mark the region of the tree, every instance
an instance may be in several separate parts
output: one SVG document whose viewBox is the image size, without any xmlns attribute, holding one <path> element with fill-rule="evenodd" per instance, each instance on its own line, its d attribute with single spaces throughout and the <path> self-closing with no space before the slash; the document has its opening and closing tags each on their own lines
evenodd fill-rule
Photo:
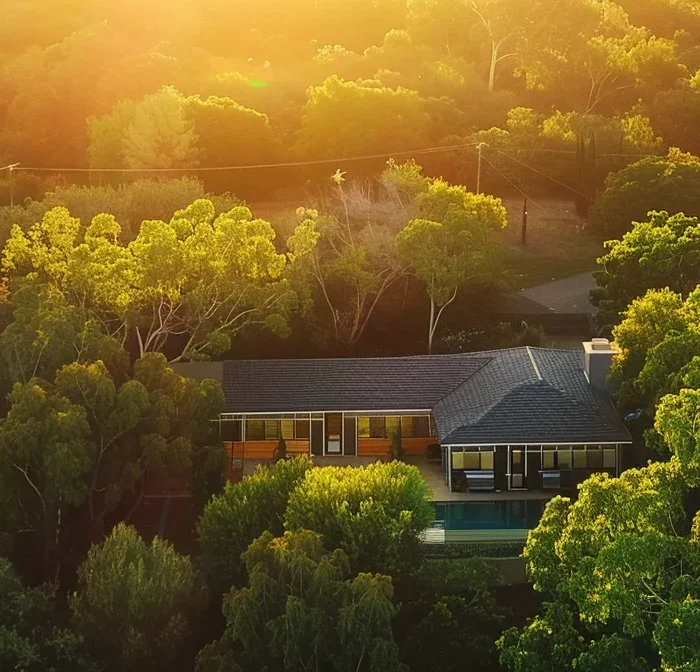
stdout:
<svg viewBox="0 0 700 672">
<path fill-rule="evenodd" d="M 470 5 L 472 11 L 477 15 L 480 26 L 486 33 L 489 50 L 488 67 L 488 91 L 494 91 L 498 65 L 507 59 L 513 59 L 517 54 L 514 43 L 523 27 L 532 21 L 531 14 L 535 8 L 536 4 L 533 0 L 471 0 Z"/>
<path fill-rule="evenodd" d="M 64 546 L 65 527 L 70 511 L 84 502 L 87 491 L 86 481 L 91 465 L 90 429 L 86 417 L 85 409 L 63 397 L 54 395 L 36 380 L 24 385 L 16 384 L 9 397 L 10 409 L 0 423 L 0 498 L 3 514 L 3 526 L 12 533 L 19 533 L 34 539 L 41 573 L 46 578 L 52 577 L 60 549 Z"/>
<path fill-rule="evenodd" d="M 348 555 L 353 571 L 377 571 L 395 576 L 416 565 L 420 557 L 418 535 L 428 527 L 434 515 L 429 487 L 416 467 L 396 461 L 389 463 L 376 462 L 365 467 L 328 467 L 311 470 L 290 495 L 284 519 L 287 530 L 312 530 L 322 535 L 325 547 L 329 550 L 340 548 Z"/>
<path fill-rule="evenodd" d="M 70 630 L 60 625 L 55 608 L 55 587 L 47 585 L 36 588 L 25 588 L 8 559 L 0 557 L 0 667 L 4 670 L 21 670 L 25 672 L 96 672 L 99 668 L 84 656 L 82 639 Z"/>
<path fill-rule="evenodd" d="M 250 545 L 244 556 L 249 579 L 246 588 L 234 589 L 225 597 L 223 610 L 227 621 L 227 629 L 223 639 L 199 652 L 197 672 L 231 669 L 238 664 L 245 670 L 287 670 L 291 672 L 314 670 L 335 670 L 339 672 L 399 672 L 407 669 L 399 661 L 397 647 L 393 639 L 391 624 L 397 610 L 392 600 L 393 590 L 391 578 L 380 574 L 354 574 L 349 571 L 348 560 L 342 550 L 326 551 L 318 533 L 302 530 L 276 538 L 267 531 Z M 242 652 L 238 657 L 235 652 L 239 646 Z"/>
<path fill-rule="evenodd" d="M 688 372 L 687 368 L 697 353 L 700 340 L 700 312 L 698 308 L 699 295 L 697 289 L 684 301 L 682 296 L 667 289 L 661 290 L 650 290 L 644 297 L 634 300 L 624 314 L 621 322 L 613 331 L 613 336 L 622 353 L 614 360 L 609 376 L 616 393 L 619 405 L 625 409 L 644 408 L 652 419 L 656 406 L 663 395 L 671 392 L 676 393 L 683 387 L 683 380 Z"/>
<path fill-rule="evenodd" d="M 250 210 L 240 205 L 217 217 L 213 202 L 202 199 L 177 212 L 168 223 L 154 219 L 144 222 L 136 239 L 125 246 L 119 242 L 121 227 L 111 215 L 97 215 L 81 237 L 81 224 L 63 208 L 54 208 L 26 232 L 15 226 L 3 254 L 3 270 L 8 274 L 13 294 L 25 289 L 31 294 L 49 294 L 76 317 L 79 334 L 85 329 L 98 330 L 126 345 L 128 337 L 135 337 L 139 356 L 147 352 L 167 351 L 172 361 L 222 354 L 230 349 L 232 336 L 253 325 L 263 325 L 283 336 L 288 334 L 287 315 L 296 306 L 297 297 L 286 276 L 289 256 L 276 252 L 274 230 L 266 221 L 254 218 Z M 24 321 L 43 312 L 48 306 L 41 301 Z M 37 358 L 44 356 L 41 347 L 32 349 Z"/>
<path fill-rule="evenodd" d="M 590 214 L 591 225 L 609 235 L 620 237 L 636 222 L 644 221 L 650 211 L 664 211 L 672 213 L 683 213 L 689 217 L 700 216 L 700 191 L 697 187 L 700 176 L 700 160 L 696 157 L 671 149 L 667 157 L 649 157 L 632 164 L 608 177 L 604 191 L 597 197 Z"/>
<path fill-rule="evenodd" d="M 147 97 L 135 107 L 132 121 L 125 129 L 122 142 L 124 163 L 127 168 L 184 168 L 197 166 L 198 156 L 196 145 L 198 139 L 192 122 L 187 120 L 182 95 L 173 87 L 164 87 L 158 92 Z"/>
<path fill-rule="evenodd" d="M 697 218 L 678 214 L 672 216 L 664 211 L 649 213 L 648 220 L 643 222 L 633 222 L 632 228 L 619 239 L 606 242 L 607 253 L 597 261 L 603 269 L 597 274 L 598 287 L 591 295 L 599 310 L 599 321 L 603 324 L 616 324 L 624 310 L 637 298 L 643 296 L 649 289 L 660 289 L 666 287 L 686 295 L 700 283 L 700 255 L 697 250 L 700 239 L 700 223 Z"/>
<path fill-rule="evenodd" d="M 10 522 L 10 531 L 36 537 L 43 556 L 44 568 L 48 573 L 75 545 L 84 546 L 84 536 L 95 537 L 100 533 L 105 516 L 130 492 L 134 497 L 132 512 L 143 498 L 145 472 L 180 476 L 191 471 L 194 455 L 213 443 L 211 419 L 223 409 L 223 393 L 219 384 L 211 379 L 199 382 L 176 375 L 161 354 L 152 353 L 135 362 L 133 378 L 124 370 L 111 375 L 103 361 L 67 364 L 58 371 L 53 384 L 37 379 L 14 387 L 7 418 L 0 423 L 0 481 L 2 485 L 6 526 Z"/>
<path fill-rule="evenodd" d="M 698 552 L 699 522 L 695 492 L 700 481 L 697 465 L 677 442 L 676 424 L 668 417 L 660 427 L 675 456 L 669 461 L 627 471 L 619 479 L 597 474 L 582 484 L 576 503 L 558 496 L 549 502 L 538 527 L 529 535 L 524 554 L 530 579 L 537 591 L 548 592 L 556 602 L 523 631 L 509 630 L 499 642 L 502 663 L 514 671 L 561 669 L 651 669 L 694 669 L 700 661 L 694 639 L 698 615 L 700 556 Z M 672 415 L 679 412 L 671 403 L 664 411 Z M 578 620 L 573 624 L 571 611 Z"/>
<path fill-rule="evenodd" d="M 284 529 L 284 515 L 290 495 L 312 467 L 311 461 L 304 457 L 299 457 L 289 460 L 281 460 L 270 466 L 259 465 L 254 473 L 238 483 L 227 483 L 223 492 L 209 501 L 198 524 L 202 568 L 208 584 L 216 594 L 224 593 L 233 586 L 241 586 L 245 578 L 245 568 L 242 556 L 251 542 L 264 532 L 269 531 L 274 535 L 281 535 Z"/>
<path fill-rule="evenodd" d="M 224 396 L 219 383 L 213 380 L 197 381 L 179 376 L 168 366 L 164 355 L 150 352 L 135 363 L 133 377 L 118 386 L 102 362 L 67 365 L 57 372 L 55 384 L 56 393 L 85 409 L 90 427 L 94 454 L 88 482 L 87 501 L 90 521 L 93 528 L 101 523 L 106 513 L 114 509 L 126 492 L 134 492 L 140 481 L 142 494 L 144 473 L 178 475 L 191 471 L 194 453 L 215 441 L 210 420 L 221 412 L 224 406 Z"/>
<path fill-rule="evenodd" d="M 301 274 L 317 291 L 310 293 L 319 295 L 314 303 L 325 307 L 330 316 L 332 340 L 336 347 L 351 349 L 359 342 L 386 292 L 406 273 L 405 264 L 398 258 L 395 235 L 405 225 L 414 209 L 415 194 L 427 180 L 421 175 L 421 168 L 414 163 L 398 165 L 393 162 L 380 178 L 378 188 L 355 181 L 347 188 L 343 186 L 344 176 L 339 170 L 333 177 L 335 188 L 333 197 L 325 205 L 330 214 L 322 215 L 318 210 L 299 208 L 296 214 L 300 223 L 287 244 L 302 260 Z"/>
<path fill-rule="evenodd" d="M 427 192 L 418 196 L 419 218 L 411 221 L 407 227 L 397 235 L 396 242 L 399 253 L 425 285 L 430 301 L 430 314 L 428 330 L 428 352 L 432 351 L 434 336 L 443 312 L 455 299 L 460 287 L 473 278 L 482 279 L 494 265 L 494 255 L 497 249 L 494 233 L 507 225 L 507 212 L 500 199 L 489 196 L 469 193 L 464 187 L 449 185 L 445 180 L 437 179 L 430 182 Z"/>
<path fill-rule="evenodd" d="M 464 661 L 468 661 L 472 670 L 491 670 L 496 663 L 495 640 L 502 629 L 502 621 L 508 610 L 497 603 L 494 590 L 500 581 L 498 570 L 486 561 L 478 558 L 447 560 L 426 560 L 419 569 L 408 577 L 396 582 L 396 593 L 401 605 L 396 621 L 395 632 L 403 660 L 414 670 L 456 672 L 464 668 Z M 469 637 L 461 636 L 465 631 L 469 631 Z M 430 640 L 430 648 L 424 644 Z"/>
<path fill-rule="evenodd" d="M 203 100 L 200 96 L 190 96 L 184 100 L 187 117 L 191 120 L 207 165 L 212 166 L 243 165 L 253 163 L 271 162 L 275 160 L 279 149 L 272 129 L 266 116 L 235 102 L 231 98 L 211 96 Z"/>
<path fill-rule="evenodd" d="M 617 634 L 604 635 L 598 640 L 586 640 L 575 626 L 574 616 L 568 607 L 560 603 L 546 603 L 544 616 L 537 616 L 521 631 L 516 628 L 509 628 L 498 641 L 497 645 L 501 652 L 500 664 L 513 672 L 557 672 L 561 670 L 581 670 L 587 672 L 602 672 L 606 670 L 617 672 L 650 672 L 650 667 L 644 659 L 637 656 L 633 641 Z"/>
<path fill-rule="evenodd" d="M 425 144 L 429 118 L 422 108 L 421 100 L 416 92 L 402 88 L 394 89 L 383 86 L 377 80 L 360 80 L 356 82 L 346 82 L 333 75 L 324 81 L 322 85 L 309 88 L 307 104 L 304 108 L 301 128 L 295 150 L 304 157 L 315 158 L 353 156 L 383 152 L 404 151 L 408 148 L 419 148 Z"/>
<path fill-rule="evenodd" d="M 78 587 L 71 597 L 71 611 L 74 625 L 96 657 L 109 662 L 110 670 L 150 670 L 169 669 L 180 653 L 189 630 L 188 617 L 197 601 L 196 577 L 189 558 L 179 555 L 168 541 L 155 537 L 148 546 L 133 528 L 120 523 L 102 544 L 93 547 L 78 571 Z"/>
</svg>

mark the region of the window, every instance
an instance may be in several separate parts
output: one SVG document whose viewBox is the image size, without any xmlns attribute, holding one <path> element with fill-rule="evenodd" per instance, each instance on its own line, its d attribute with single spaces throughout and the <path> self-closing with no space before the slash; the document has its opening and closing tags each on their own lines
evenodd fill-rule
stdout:
<svg viewBox="0 0 700 672">
<path fill-rule="evenodd" d="M 257 441 L 265 439 L 265 421 L 260 419 L 248 419 L 246 422 L 246 432 L 245 437 L 246 441 Z"/>
<path fill-rule="evenodd" d="M 602 448 L 598 447 L 588 447 L 587 452 L 587 463 L 589 469 L 603 469 L 603 453 Z"/>
<path fill-rule="evenodd" d="M 479 452 L 465 452 L 464 455 L 464 468 L 470 470 L 477 470 L 481 469 L 481 465 L 480 456 Z"/>
<path fill-rule="evenodd" d="M 279 440 L 279 420 L 265 420 L 265 440 Z"/>
<path fill-rule="evenodd" d="M 242 422 L 239 420 L 227 420 L 221 420 L 220 424 L 221 430 L 221 440 L 227 442 L 234 442 L 242 440 Z"/>
<path fill-rule="evenodd" d="M 555 469 L 555 451 L 551 450 L 547 450 L 542 452 L 542 470 L 551 470 Z"/>
<path fill-rule="evenodd" d="M 573 463 L 574 469 L 587 469 L 586 450 L 582 448 L 573 450 Z"/>
<path fill-rule="evenodd" d="M 288 440 L 293 440 L 295 437 L 294 428 L 295 430 L 295 425 L 294 420 L 290 419 L 283 419 L 280 421 L 281 429 L 281 435 L 283 439 Z"/>
<path fill-rule="evenodd" d="M 310 421 L 307 419 L 298 420 L 295 421 L 296 429 L 296 439 L 308 440 L 310 437 Z"/>
<path fill-rule="evenodd" d="M 369 417 L 369 434 L 371 438 L 385 438 L 385 418 L 382 416 L 378 416 L 374 417 Z"/>
<path fill-rule="evenodd" d="M 385 429 L 387 438 L 393 438 L 397 433 L 400 437 L 400 418 L 397 416 L 387 416 L 385 419 Z"/>
<path fill-rule="evenodd" d="M 606 448 L 603 452 L 603 465 L 605 469 L 616 469 L 616 448 Z"/>
<path fill-rule="evenodd" d="M 559 448 L 557 452 L 557 461 L 559 469 L 571 469 L 571 453 L 570 449 L 563 449 Z"/>
<path fill-rule="evenodd" d="M 494 470 L 494 451 L 490 450 L 480 452 L 481 464 L 481 470 Z"/>
<path fill-rule="evenodd" d="M 430 438 L 430 420 L 429 416 L 401 416 L 401 433 L 403 438 Z"/>
<path fill-rule="evenodd" d="M 465 465 L 464 457 L 464 453 L 460 451 L 458 452 L 456 451 L 452 453 L 452 465 L 453 469 L 463 469 Z"/>
<path fill-rule="evenodd" d="M 357 417 L 357 434 L 358 438 L 370 438 L 370 419 L 367 417 Z"/>
</svg>

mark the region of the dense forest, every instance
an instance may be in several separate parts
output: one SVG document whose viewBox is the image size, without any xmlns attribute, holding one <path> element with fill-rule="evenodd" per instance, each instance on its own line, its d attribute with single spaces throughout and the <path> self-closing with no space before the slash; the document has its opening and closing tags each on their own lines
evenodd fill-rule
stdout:
<svg viewBox="0 0 700 672">
<path fill-rule="evenodd" d="M 476 143 L 485 142 L 493 168 L 485 178 L 503 185 L 498 169 L 523 187 L 561 190 L 550 176 L 590 198 L 610 170 L 623 168 L 633 156 L 663 153 L 665 146 L 698 153 L 700 146 L 695 128 L 700 105 L 700 10 L 692 0 L 377 0 L 256 3 L 195 0 L 124 2 L 63 0 L 50 11 L 39 0 L 7 0 L 0 11 L 0 165 L 47 169 L 92 168 L 91 174 L 68 174 L 54 169 L 47 174 L 94 184 L 115 178 L 104 169 L 177 169 L 303 162 L 460 146 L 461 150 L 439 152 L 423 159 L 429 171 L 473 188 Z M 328 166 L 203 173 L 208 191 L 232 191 L 244 199 L 273 196 L 281 187 L 298 187 L 328 174 Z M 377 174 L 381 160 L 351 163 L 355 174 Z M 17 195 L 36 195 L 41 185 L 16 185 Z M 18 183 L 46 175 L 31 171 L 13 176 Z M 518 159 L 546 174 L 523 168 Z"/>
<path fill-rule="evenodd" d="M 260 672 L 457 672 L 696 672 L 700 667 L 700 145 L 700 4 L 695 0 L 239 0 L 2 0 L 0 21 L 0 669 L 27 672 Z M 551 343 L 551 334 L 503 308 L 518 289 L 595 272 L 595 333 L 610 335 L 621 349 L 607 377 L 618 411 L 632 423 L 637 465 L 617 478 L 594 474 L 571 496 L 554 496 L 522 551 L 529 583 L 510 584 L 487 557 L 503 547 L 446 544 L 439 559 L 430 555 L 420 537 L 435 515 L 432 492 L 418 468 L 394 458 L 359 467 L 318 466 L 306 457 L 275 460 L 235 483 L 227 481 L 228 460 L 213 420 L 225 407 L 220 383 L 181 378 L 171 363 L 233 357 L 313 357 L 462 352 Z M 145 497 L 147 477 L 183 478 L 187 495 L 157 507 Z"/>
</svg>

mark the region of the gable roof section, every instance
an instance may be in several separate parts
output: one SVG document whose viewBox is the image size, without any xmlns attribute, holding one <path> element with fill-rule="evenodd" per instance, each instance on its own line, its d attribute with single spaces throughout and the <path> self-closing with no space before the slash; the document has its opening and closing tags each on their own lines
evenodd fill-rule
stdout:
<svg viewBox="0 0 700 672">
<path fill-rule="evenodd" d="M 569 443 L 602 443 L 630 442 L 631 438 L 616 412 L 608 395 L 591 386 L 585 377 L 583 353 L 578 351 L 521 348 L 498 352 L 494 359 L 438 402 L 432 410 L 442 443 L 447 445 Z"/>
<path fill-rule="evenodd" d="M 224 363 L 223 382 L 227 413 L 266 413 L 330 411 L 398 411 L 429 410 L 443 397 L 477 372 L 492 360 L 491 352 L 478 354 L 417 356 L 392 358 L 355 358 L 291 360 L 233 360 Z"/>
</svg>

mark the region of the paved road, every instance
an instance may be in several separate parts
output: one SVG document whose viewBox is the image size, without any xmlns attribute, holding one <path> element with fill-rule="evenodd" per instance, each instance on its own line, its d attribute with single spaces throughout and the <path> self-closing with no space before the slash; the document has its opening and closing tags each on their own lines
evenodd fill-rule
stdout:
<svg viewBox="0 0 700 672">
<path fill-rule="evenodd" d="M 518 295 L 539 303 L 558 313 L 566 313 L 570 314 L 579 313 L 592 313 L 595 309 L 590 303 L 589 296 L 590 290 L 597 286 L 592 273 L 583 273 L 565 279 L 552 282 L 546 284 L 520 291 Z"/>
</svg>

